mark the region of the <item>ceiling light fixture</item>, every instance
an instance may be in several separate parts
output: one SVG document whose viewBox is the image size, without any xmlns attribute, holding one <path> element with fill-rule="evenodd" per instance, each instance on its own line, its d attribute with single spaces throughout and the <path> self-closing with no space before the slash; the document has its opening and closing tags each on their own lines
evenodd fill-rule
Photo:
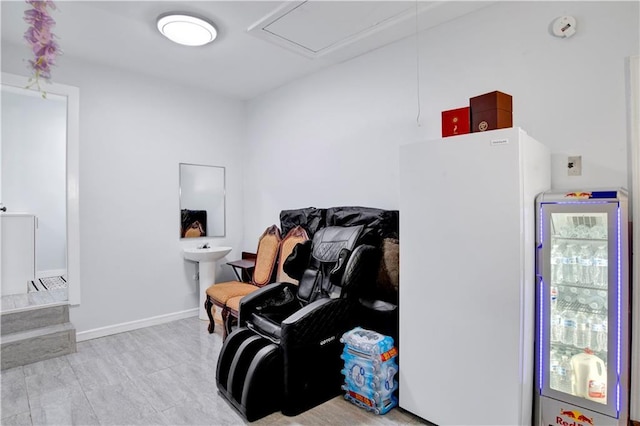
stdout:
<svg viewBox="0 0 640 426">
<path fill-rule="evenodd" d="M 163 35 L 172 41 L 179 44 L 189 46 L 201 46 L 212 42 L 217 37 L 217 31 L 211 23 L 200 18 L 182 13 L 173 13 L 166 15 L 161 15 L 157 21 L 157 28 Z"/>
</svg>

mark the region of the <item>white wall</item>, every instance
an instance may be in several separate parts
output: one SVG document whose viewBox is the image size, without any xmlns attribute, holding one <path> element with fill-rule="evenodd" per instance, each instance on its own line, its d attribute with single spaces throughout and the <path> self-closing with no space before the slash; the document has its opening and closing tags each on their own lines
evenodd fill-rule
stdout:
<svg viewBox="0 0 640 426">
<path fill-rule="evenodd" d="M 240 147 L 242 143 L 244 112 L 242 103 L 148 77 L 92 64 L 62 56 L 53 73 L 56 82 L 80 87 L 80 237 L 82 298 L 80 306 L 72 309 L 72 320 L 78 332 L 198 308 L 197 286 L 192 277 L 196 270 L 195 264 L 182 260 L 181 244 L 197 244 L 204 240 L 185 242 L 179 240 L 180 214 L 178 188 L 180 162 L 221 165 L 227 167 L 227 237 L 209 240 L 214 244 L 237 248 L 228 258 L 240 255 L 242 236 L 242 161 Z M 3 71 L 24 75 L 23 59 L 28 53 L 26 48 L 3 45 L 2 58 Z M 219 279 L 232 278 L 230 268 L 219 268 Z"/>
<path fill-rule="evenodd" d="M 638 2 L 501 2 L 495 5 L 421 33 L 419 38 L 421 118 L 417 127 L 416 39 L 409 38 L 292 83 L 249 102 L 245 202 L 252 207 L 245 210 L 245 248 L 252 248 L 265 223 L 277 223 L 280 209 L 310 206 L 323 207 L 345 204 L 398 208 L 398 145 L 420 139 L 440 138 L 440 111 L 468 105 L 467 98 L 498 89 L 513 96 L 514 123 L 551 148 L 552 154 L 552 184 L 558 188 L 605 186 L 628 186 L 630 177 L 627 168 L 628 142 L 625 103 L 625 58 L 638 52 Z M 577 20 L 578 33 L 570 39 L 553 38 L 548 31 L 551 20 L 564 14 L 572 14 Z M 568 177 L 565 167 L 567 155 L 583 155 L 583 177 Z"/>
<path fill-rule="evenodd" d="M 66 271 L 66 99 L 51 94 L 44 100 L 38 95 L 15 89 L 2 89 L 2 139 L 0 143 L 2 151 L 2 177 L 1 200 L 10 212 L 24 212 L 37 216 L 36 242 L 35 249 L 36 271 Z"/>
</svg>

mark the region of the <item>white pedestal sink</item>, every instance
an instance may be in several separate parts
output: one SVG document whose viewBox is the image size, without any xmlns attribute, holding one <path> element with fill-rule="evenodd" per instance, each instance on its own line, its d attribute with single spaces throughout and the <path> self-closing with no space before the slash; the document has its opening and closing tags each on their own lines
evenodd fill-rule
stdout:
<svg viewBox="0 0 640 426">
<path fill-rule="evenodd" d="M 216 261 L 227 255 L 233 249 L 230 247 L 212 247 L 208 248 L 187 248 L 183 249 L 183 255 L 186 260 L 197 262 L 199 265 L 199 292 L 200 296 L 199 313 L 200 320 L 209 320 L 204 308 L 204 304 L 206 299 L 206 289 L 211 285 L 215 283 L 215 273 Z"/>
</svg>

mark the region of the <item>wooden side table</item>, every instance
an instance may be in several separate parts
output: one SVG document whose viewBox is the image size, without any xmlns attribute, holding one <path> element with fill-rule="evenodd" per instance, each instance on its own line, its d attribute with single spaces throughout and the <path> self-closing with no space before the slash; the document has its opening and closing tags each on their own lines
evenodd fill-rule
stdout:
<svg viewBox="0 0 640 426">
<path fill-rule="evenodd" d="M 251 282 L 252 275 L 256 260 L 256 255 L 252 253 L 242 252 L 242 259 L 229 262 L 227 262 L 227 265 L 231 266 L 238 280 L 242 282 Z"/>
</svg>

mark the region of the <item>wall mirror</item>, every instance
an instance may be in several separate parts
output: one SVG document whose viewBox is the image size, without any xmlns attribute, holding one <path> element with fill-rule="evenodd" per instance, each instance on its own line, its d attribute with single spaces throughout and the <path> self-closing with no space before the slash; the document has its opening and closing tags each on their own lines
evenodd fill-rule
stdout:
<svg viewBox="0 0 640 426">
<path fill-rule="evenodd" d="M 179 163 L 180 205 L 180 238 L 224 237 L 226 221 L 225 216 L 225 167 L 215 166 Z"/>
</svg>

